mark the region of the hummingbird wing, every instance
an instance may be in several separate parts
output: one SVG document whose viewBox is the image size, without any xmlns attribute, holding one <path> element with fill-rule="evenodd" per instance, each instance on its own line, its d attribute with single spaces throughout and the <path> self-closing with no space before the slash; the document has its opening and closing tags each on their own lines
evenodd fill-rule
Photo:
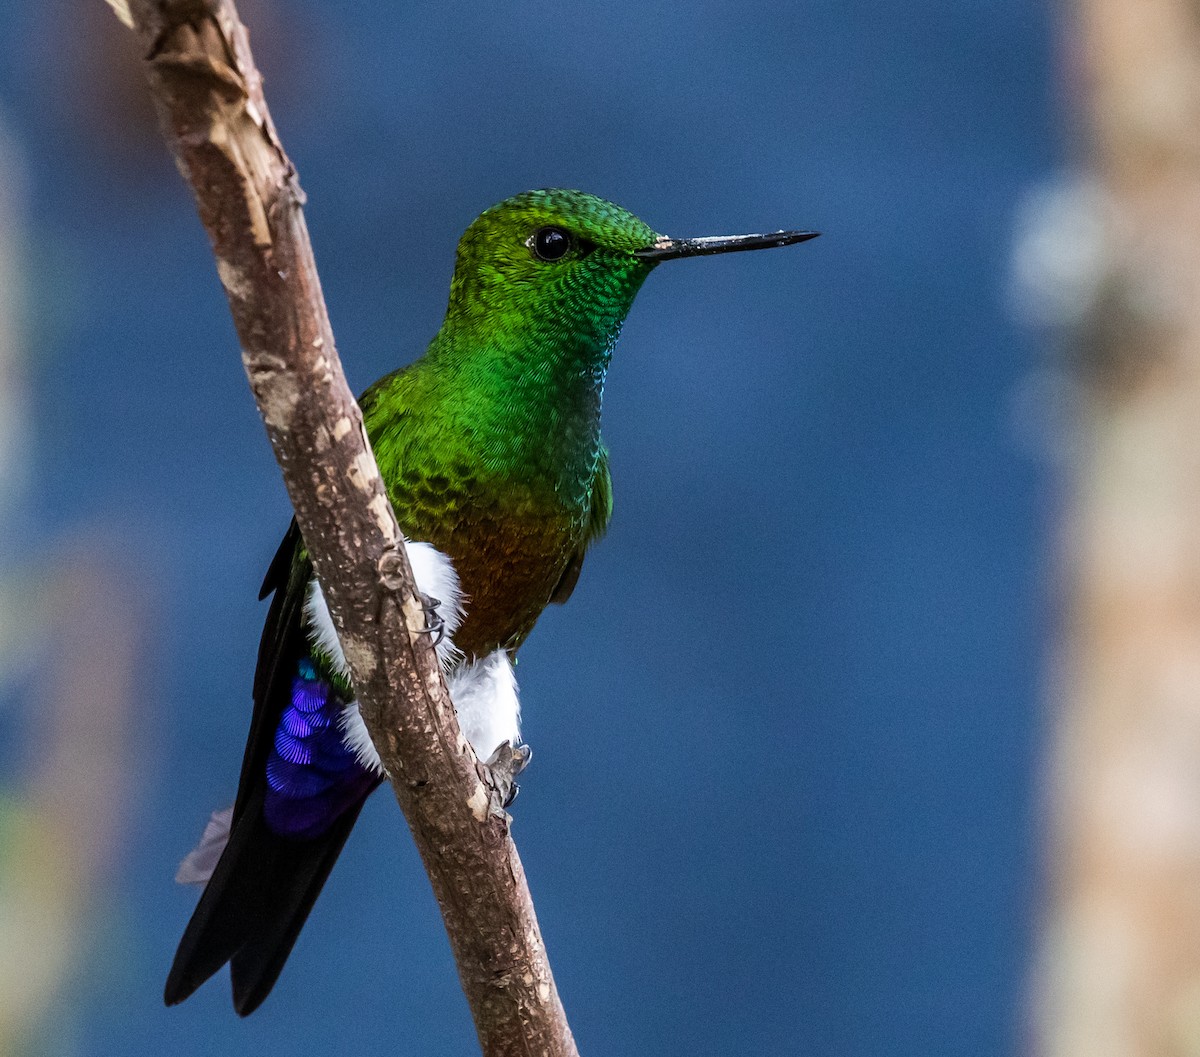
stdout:
<svg viewBox="0 0 1200 1057">
<path fill-rule="evenodd" d="M 268 570 L 261 597 L 274 593 L 261 641 L 254 685 L 254 709 L 228 841 L 182 938 L 163 993 L 168 1005 L 182 1001 L 229 961 L 236 1009 L 243 1016 L 253 1011 L 269 993 L 365 801 L 380 779 L 362 768 L 352 750 L 345 746 L 339 721 L 345 702 L 332 685 L 316 672 L 304 618 L 304 602 L 313 571 L 294 521 Z"/>
<path fill-rule="evenodd" d="M 588 548 L 605 534 L 611 519 L 613 502 L 607 449 L 601 448 L 591 491 L 591 501 L 587 530 L 579 545 L 572 554 L 560 579 L 549 599 L 553 604 L 564 604 L 571 596 L 578 581 Z"/>
</svg>

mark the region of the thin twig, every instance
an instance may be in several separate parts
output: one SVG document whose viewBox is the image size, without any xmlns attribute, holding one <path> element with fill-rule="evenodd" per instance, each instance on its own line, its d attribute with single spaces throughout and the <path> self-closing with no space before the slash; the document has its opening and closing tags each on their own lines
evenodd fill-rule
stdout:
<svg viewBox="0 0 1200 1057">
<path fill-rule="evenodd" d="M 195 196 L 241 340 L 244 366 L 340 636 L 362 712 L 436 893 L 485 1056 L 575 1057 L 577 1053 L 555 986 L 522 868 L 494 787 L 461 733 L 424 622 L 398 526 L 334 346 L 302 211 L 303 194 L 270 118 L 244 27 L 231 0 L 131 0 L 129 14 L 143 46 L 144 66 L 169 147 Z"/>
</svg>

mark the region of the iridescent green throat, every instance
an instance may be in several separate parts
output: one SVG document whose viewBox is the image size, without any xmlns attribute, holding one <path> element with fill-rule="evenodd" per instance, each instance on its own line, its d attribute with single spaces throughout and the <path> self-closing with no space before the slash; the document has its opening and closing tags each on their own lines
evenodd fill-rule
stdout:
<svg viewBox="0 0 1200 1057">
<path fill-rule="evenodd" d="M 649 268 L 635 261 L 624 267 L 598 261 L 594 275 L 575 271 L 541 292 L 544 296 L 536 312 L 523 311 L 520 303 L 485 313 L 463 310 L 452 301 L 444 326 L 428 351 L 425 368 L 436 373 L 458 394 L 447 410 L 457 429 L 478 438 L 485 434 L 484 466 L 499 476 L 550 481 L 564 489 L 591 478 L 600 448 L 601 403 L 607 368 L 628 309 Z"/>
</svg>

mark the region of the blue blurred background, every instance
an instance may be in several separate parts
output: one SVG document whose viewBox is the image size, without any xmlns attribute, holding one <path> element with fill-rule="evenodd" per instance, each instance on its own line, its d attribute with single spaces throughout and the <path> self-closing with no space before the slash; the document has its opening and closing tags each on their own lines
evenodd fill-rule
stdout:
<svg viewBox="0 0 1200 1057">
<path fill-rule="evenodd" d="M 638 299 L 613 362 L 604 414 L 617 498 L 611 534 L 592 555 L 570 606 L 547 613 L 521 657 L 525 734 L 535 750 L 514 823 L 564 1000 L 584 1054 L 827 1054 L 839 1057 L 946 1057 L 1013 1052 L 1019 1045 L 1038 891 L 1036 795 L 1052 474 L 1022 447 L 1011 408 L 1039 353 L 1005 302 L 1014 210 L 1061 153 L 1048 6 L 1029 0 L 959 0 L 450 5 L 256 0 L 243 6 L 279 129 L 309 195 L 308 216 L 340 352 L 354 388 L 417 356 L 441 321 L 458 234 L 488 204 L 531 186 L 576 186 L 616 200 L 672 235 L 813 226 L 825 237 L 795 250 L 676 263 L 657 271 Z M 203 232 L 149 117 L 127 39 L 101 0 L 8 3 L 0 7 L 0 138 L 22 291 L 23 486 L 11 483 L 1 550 L 8 578 L 29 584 L 64 562 L 97 559 L 131 597 L 109 616 L 129 615 L 139 652 L 116 792 L 95 788 L 113 828 L 72 938 L 71 973 L 28 1053 L 60 1055 L 472 1053 L 475 1039 L 433 899 L 394 801 L 373 798 L 268 1004 L 244 1023 L 233 1014 L 223 976 L 177 1010 L 161 1007 L 161 983 L 196 895 L 171 880 L 211 810 L 231 802 L 249 713 L 249 687 L 264 608 L 254 596 L 290 511 L 238 360 L 237 343 Z M 54 649 L 30 645 L 28 666 L 10 665 L 0 724 L 0 780 L 18 795 L 43 730 L 26 706 Z"/>
</svg>

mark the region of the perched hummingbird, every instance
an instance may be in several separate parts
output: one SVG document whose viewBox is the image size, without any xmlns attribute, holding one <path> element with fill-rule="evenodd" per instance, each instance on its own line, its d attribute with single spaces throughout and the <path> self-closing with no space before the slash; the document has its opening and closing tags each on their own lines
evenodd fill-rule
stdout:
<svg viewBox="0 0 1200 1057">
<path fill-rule="evenodd" d="M 539 190 L 516 195 L 483 212 L 459 242 L 446 318 L 422 358 L 374 383 L 360 399 L 366 429 L 401 528 L 462 730 L 482 761 L 524 761 L 513 659 L 547 603 L 565 603 L 575 586 L 588 548 L 607 528 L 613 503 L 607 455 L 600 436 L 601 401 L 607 367 L 625 317 L 642 282 L 660 262 L 683 257 L 790 245 L 816 236 L 808 231 L 685 239 L 663 237 L 620 206 L 574 190 Z M 253 691 L 254 707 L 235 805 L 214 815 L 199 846 L 180 867 L 179 880 L 208 882 L 179 946 L 165 989 L 166 1003 L 180 1003 L 229 961 L 235 1010 L 247 1016 L 267 997 L 367 797 L 384 780 L 380 761 L 358 711 L 341 647 L 300 533 L 293 522 L 266 574 L 260 597 L 273 596 L 261 641 Z"/>
</svg>

